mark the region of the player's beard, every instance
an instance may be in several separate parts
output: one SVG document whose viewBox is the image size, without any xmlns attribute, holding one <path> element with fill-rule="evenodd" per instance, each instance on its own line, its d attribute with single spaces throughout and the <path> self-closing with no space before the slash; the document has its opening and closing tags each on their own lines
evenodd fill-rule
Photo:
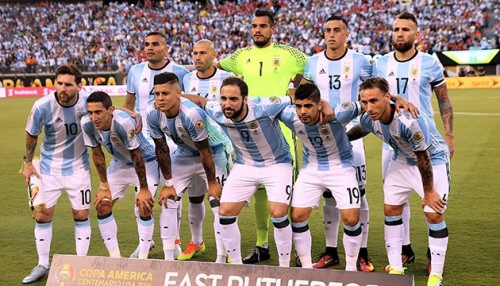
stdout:
<svg viewBox="0 0 500 286">
<path fill-rule="evenodd" d="M 234 120 L 236 120 L 242 113 L 244 109 L 243 106 L 244 102 L 243 101 L 239 109 L 237 111 L 236 108 L 233 112 L 232 116 L 230 116 L 230 117 L 225 114 L 227 118 Z"/>
<path fill-rule="evenodd" d="M 413 41 L 407 41 L 403 43 L 397 43 L 394 41 L 393 40 L 393 45 L 395 50 L 399 52 L 404 53 L 410 50 L 414 47 Z"/>
<path fill-rule="evenodd" d="M 264 47 L 270 42 L 271 38 L 262 37 L 264 38 L 264 40 L 256 41 L 254 38 L 253 41 L 256 46 L 261 48 Z"/>
</svg>

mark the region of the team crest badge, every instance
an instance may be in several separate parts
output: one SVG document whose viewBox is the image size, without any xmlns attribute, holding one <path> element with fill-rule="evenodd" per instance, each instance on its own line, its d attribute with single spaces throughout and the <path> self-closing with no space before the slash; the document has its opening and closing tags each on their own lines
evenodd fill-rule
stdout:
<svg viewBox="0 0 500 286">
<path fill-rule="evenodd" d="M 330 130 L 326 127 L 324 127 L 320 129 L 320 134 L 322 135 L 326 135 L 330 134 Z"/>
<path fill-rule="evenodd" d="M 273 57 L 273 67 L 276 72 L 277 70 L 280 66 L 281 65 L 281 61 L 279 57 L 275 57 L 274 59 Z"/>
<path fill-rule="evenodd" d="M 197 129 L 202 129 L 204 126 L 204 124 L 203 120 L 198 120 L 195 125 Z"/>
<path fill-rule="evenodd" d="M 398 135 L 397 133 L 394 133 L 390 135 L 397 141 L 400 141 L 401 139 Z"/>
<path fill-rule="evenodd" d="M 184 131 L 183 127 L 179 126 L 178 128 L 177 126 L 177 130 L 180 132 L 178 133 L 183 133 Z"/>
<path fill-rule="evenodd" d="M 114 133 L 113 132 L 110 136 L 110 140 L 114 143 L 118 145 L 119 141 L 119 140 L 118 136 Z"/>
<path fill-rule="evenodd" d="M 410 73 L 411 77 L 418 77 L 419 74 L 418 69 L 417 67 L 413 67 L 410 69 Z"/>
<path fill-rule="evenodd" d="M 418 131 L 412 136 L 414 143 L 418 143 L 422 141 L 424 139 L 424 135 L 423 135 L 422 131 Z"/>
<path fill-rule="evenodd" d="M 271 96 L 273 97 L 269 97 L 269 101 L 275 104 L 277 104 L 281 103 L 281 102 L 280 98 L 276 96 Z"/>
<path fill-rule="evenodd" d="M 343 73 L 346 77 L 350 74 L 351 70 L 351 67 L 349 65 L 345 65 L 343 68 Z"/>
<path fill-rule="evenodd" d="M 346 102 L 341 105 L 343 109 L 349 110 L 353 108 L 353 104 L 352 106 L 351 102 Z"/>
<path fill-rule="evenodd" d="M 132 130 L 128 132 L 128 139 L 131 140 L 136 136 L 135 130 Z"/>
<path fill-rule="evenodd" d="M 210 94 L 213 95 L 217 94 L 219 90 L 219 89 L 218 85 L 212 85 L 210 88 Z"/>
<path fill-rule="evenodd" d="M 254 121 L 249 122 L 248 125 L 249 129 L 257 129 L 259 126 L 258 122 L 254 120 Z"/>
</svg>

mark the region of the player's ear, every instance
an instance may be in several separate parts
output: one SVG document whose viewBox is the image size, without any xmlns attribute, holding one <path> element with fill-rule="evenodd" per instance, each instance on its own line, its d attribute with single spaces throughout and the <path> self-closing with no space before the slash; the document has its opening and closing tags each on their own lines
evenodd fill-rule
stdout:
<svg viewBox="0 0 500 286">
<path fill-rule="evenodd" d="M 320 101 L 317 106 L 318 107 L 318 111 L 321 111 L 323 107 L 323 103 L 324 102 Z"/>
<path fill-rule="evenodd" d="M 115 106 L 114 105 L 110 106 L 111 107 L 107 110 L 112 113 L 113 112 L 115 111 Z"/>
</svg>

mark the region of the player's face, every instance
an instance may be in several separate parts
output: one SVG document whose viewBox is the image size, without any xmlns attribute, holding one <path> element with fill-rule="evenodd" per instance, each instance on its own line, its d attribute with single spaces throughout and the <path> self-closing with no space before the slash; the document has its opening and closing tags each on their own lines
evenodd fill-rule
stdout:
<svg viewBox="0 0 500 286">
<path fill-rule="evenodd" d="M 193 50 L 193 60 L 197 71 L 203 72 L 205 71 L 212 66 L 213 66 L 214 59 L 216 55 L 214 50 L 211 44 L 206 42 L 202 42 L 194 45 Z"/>
<path fill-rule="evenodd" d="M 242 120 L 246 116 L 247 110 L 247 97 L 242 98 L 240 90 L 238 86 L 234 85 L 227 85 L 222 87 L 220 100 L 221 106 L 225 116 L 230 119 L 237 122 Z"/>
<path fill-rule="evenodd" d="M 154 86 L 155 104 L 158 109 L 163 112 L 174 115 L 177 113 L 180 105 L 180 96 L 181 92 L 180 88 L 178 84 L 173 84 L 168 83 L 164 84 L 159 84 Z"/>
<path fill-rule="evenodd" d="M 114 106 L 112 106 L 108 109 L 105 108 L 102 102 L 88 102 L 87 105 L 87 111 L 91 121 L 96 129 L 101 130 L 108 130 L 111 128 L 112 118 L 112 114 L 114 110 Z"/>
<path fill-rule="evenodd" d="M 349 36 L 349 31 L 348 33 L 347 28 L 343 22 L 339 20 L 333 20 L 327 22 L 325 26 L 324 35 L 327 46 L 327 49 L 334 50 L 345 47 L 345 44 Z"/>
<path fill-rule="evenodd" d="M 69 106 L 75 103 L 79 92 L 81 90 L 82 84 L 77 84 L 75 80 L 75 76 L 68 74 L 61 74 L 57 76 L 56 83 L 57 98 L 60 104 L 64 106 Z"/>
<path fill-rule="evenodd" d="M 153 63 L 157 63 L 162 61 L 166 59 L 168 54 L 168 46 L 166 42 L 165 38 L 158 35 L 153 35 L 146 37 L 144 44 L 144 54 L 147 60 Z"/>
<path fill-rule="evenodd" d="M 392 42 L 394 47 L 396 51 L 404 53 L 414 48 L 415 41 L 419 34 L 417 30 L 417 26 L 411 20 L 405 19 L 396 19 L 393 25 L 392 32 L 393 32 L 392 37 Z"/>
<path fill-rule="evenodd" d="M 385 93 L 378 88 L 370 88 L 372 89 L 367 89 L 360 91 L 361 102 L 363 106 L 365 111 L 371 119 L 375 121 L 386 118 L 386 117 L 390 111 L 390 96 L 389 92 Z"/>
<path fill-rule="evenodd" d="M 258 17 L 254 17 L 251 24 L 251 31 L 252 39 L 254 43 L 257 47 L 265 47 L 271 44 L 271 38 L 275 31 L 274 27 L 271 25 L 270 20 L 267 16 L 260 16 Z"/>
<path fill-rule="evenodd" d="M 322 106 L 321 102 L 317 103 L 310 99 L 296 99 L 295 102 L 295 106 L 297 114 L 301 122 L 307 125 L 312 125 L 316 124 L 319 120 L 320 111 Z"/>
</svg>

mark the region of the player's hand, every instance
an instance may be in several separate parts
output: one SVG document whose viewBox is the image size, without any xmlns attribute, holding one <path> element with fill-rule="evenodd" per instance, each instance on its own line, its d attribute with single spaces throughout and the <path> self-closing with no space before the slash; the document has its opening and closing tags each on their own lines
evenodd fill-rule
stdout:
<svg viewBox="0 0 500 286">
<path fill-rule="evenodd" d="M 222 185 L 216 182 L 209 182 L 208 185 L 208 191 L 207 195 L 210 196 L 214 197 L 216 200 L 220 201 L 220 199 L 222 191 Z"/>
<path fill-rule="evenodd" d="M 133 116 L 136 122 L 135 129 L 135 133 L 137 134 L 141 132 L 143 127 L 142 124 L 142 117 L 140 113 L 134 113 L 134 116 Z"/>
<path fill-rule="evenodd" d="M 430 192 L 426 192 L 422 201 L 422 207 L 426 206 L 426 205 L 433 209 L 436 213 L 441 214 L 445 211 L 446 207 L 446 202 L 441 198 L 440 197 L 438 193 L 434 191 Z"/>
<path fill-rule="evenodd" d="M 111 192 L 107 183 L 101 183 L 101 184 L 96 194 L 96 199 L 94 202 L 94 206 L 97 208 L 100 203 L 106 201 L 112 203 L 112 199 Z"/>
<path fill-rule="evenodd" d="M 152 213 L 152 209 L 154 205 L 154 201 L 150 192 L 147 188 L 141 188 L 138 193 L 135 199 L 135 203 L 139 210 L 139 214 L 143 216 L 146 216 L 151 214 Z"/>
<path fill-rule="evenodd" d="M 173 201 L 177 201 L 177 194 L 175 188 L 172 186 L 163 186 L 162 190 L 160 192 L 159 199 L 158 197 L 158 202 L 160 206 L 165 206 L 166 209 L 167 207 L 167 202 L 169 198 L 175 200 Z"/>
<path fill-rule="evenodd" d="M 408 101 L 403 97 L 401 96 L 397 96 L 395 103 L 395 109 L 398 115 L 399 114 L 401 113 L 401 109 L 403 109 L 406 117 L 409 118 L 410 112 L 413 117 L 414 118 L 418 118 L 419 114 L 419 111 L 417 107 Z"/>
<path fill-rule="evenodd" d="M 454 146 L 453 139 L 453 135 L 445 135 L 444 138 L 445 141 L 448 146 L 450 153 L 450 159 L 453 158 L 454 152 Z"/>
<path fill-rule="evenodd" d="M 25 184 L 27 185 L 29 184 L 29 180 L 31 175 L 35 175 L 38 178 L 40 178 L 40 176 L 31 162 L 27 163 L 24 162 L 23 165 L 22 173 L 25 179 Z"/>
<path fill-rule="evenodd" d="M 335 117 L 335 113 L 333 108 L 327 101 L 323 100 L 321 100 L 322 104 L 322 108 L 320 111 L 320 122 L 322 123 L 326 123 L 332 121 Z"/>
</svg>

